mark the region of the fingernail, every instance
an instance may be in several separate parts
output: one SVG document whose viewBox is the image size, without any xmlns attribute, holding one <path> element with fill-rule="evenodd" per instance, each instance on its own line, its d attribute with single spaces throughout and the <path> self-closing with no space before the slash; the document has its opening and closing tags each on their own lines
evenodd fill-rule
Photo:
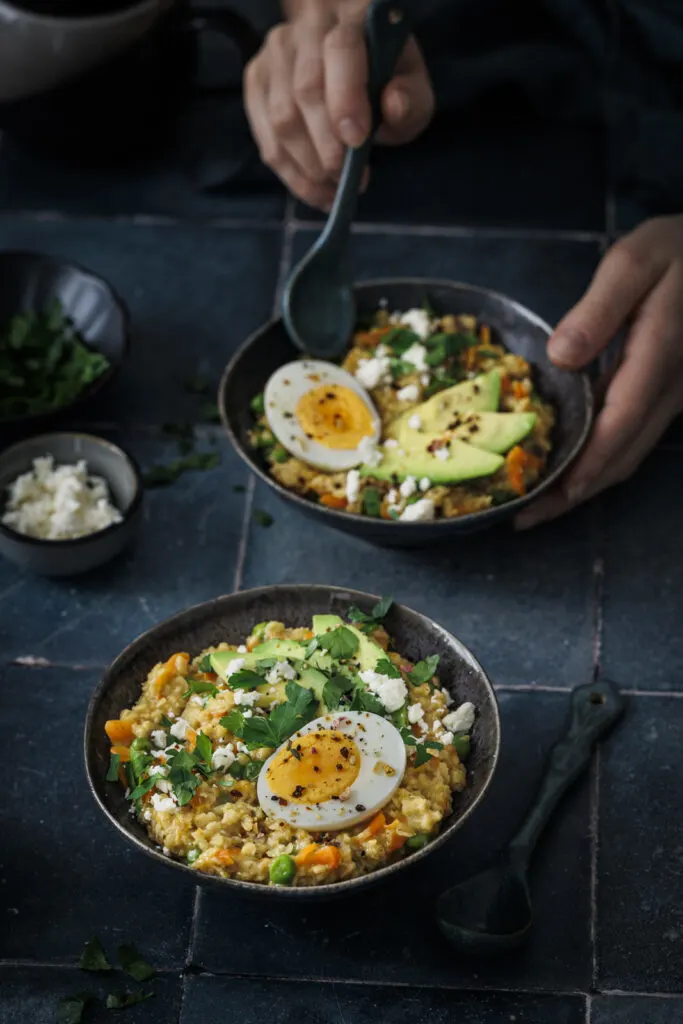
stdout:
<svg viewBox="0 0 683 1024">
<path fill-rule="evenodd" d="M 571 368 L 582 362 L 587 355 L 587 350 L 589 346 L 588 340 L 583 333 L 569 328 L 562 328 L 554 333 L 548 341 L 548 354 L 551 360 L 559 366 Z"/>
<path fill-rule="evenodd" d="M 405 92 L 398 90 L 394 90 L 390 95 L 389 102 L 391 121 L 396 122 L 402 121 L 407 115 L 409 111 L 409 98 Z"/>
<path fill-rule="evenodd" d="M 352 118 L 343 118 L 338 127 L 340 136 L 344 143 L 350 147 L 356 147 L 361 145 L 365 139 L 365 135 L 361 127 Z"/>
</svg>

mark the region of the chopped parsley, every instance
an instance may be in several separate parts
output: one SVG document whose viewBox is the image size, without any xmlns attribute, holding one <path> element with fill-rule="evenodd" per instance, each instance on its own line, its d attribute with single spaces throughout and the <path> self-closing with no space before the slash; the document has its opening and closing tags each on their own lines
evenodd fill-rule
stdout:
<svg viewBox="0 0 683 1024">
<path fill-rule="evenodd" d="M 264 685 L 265 681 L 264 677 L 251 669 L 240 669 L 228 677 L 226 681 L 231 689 L 239 689 L 252 690 L 260 686 Z"/>
<path fill-rule="evenodd" d="M 350 607 L 347 614 L 349 621 L 364 632 L 371 632 L 382 624 L 382 620 L 385 618 L 393 603 L 393 597 L 382 597 L 378 603 L 374 606 L 369 615 L 354 605 Z"/>
<path fill-rule="evenodd" d="M 250 403 L 250 407 L 253 414 L 258 417 L 264 414 L 265 410 L 264 393 L 259 393 L 253 397 Z"/>
<path fill-rule="evenodd" d="M 118 776 L 120 761 L 120 755 L 116 753 L 112 753 L 110 756 L 110 760 L 108 770 L 106 776 L 106 781 L 111 782 L 115 782 L 118 780 Z"/>
<path fill-rule="evenodd" d="M 324 704 L 329 712 L 340 708 L 343 696 L 355 687 L 353 681 L 340 674 L 336 674 L 325 682 L 322 695 Z"/>
<path fill-rule="evenodd" d="M 436 752 L 443 749 L 443 744 L 436 741 L 427 740 L 426 742 L 416 744 L 416 758 L 414 764 L 415 767 L 419 767 L 429 761 L 434 754 L 429 751 Z"/>
<path fill-rule="evenodd" d="M 378 488 L 373 486 L 367 486 L 363 491 L 362 500 L 364 513 L 369 516 L 374 517 L 379 517 L 381 510 L 381 496 Z"/>
<path fill-rule="evenodd" d="M 86 1005 L 93 997 L 91 992 L 81 992 L 76 994 L 65 997 L 59 1000 L 56 1017 L 58 1024 L 81 1024 Z"/>
<path fill-rule="evenodd" d="M 198 667 L 199 671 L 206 672 L 212 672 L 213 670 L 210 654 L 206 654 L 198 661 Z"/>
<path fill-rule="evenodd" d="M 276 706 L 268 716 L 253 716 L 247 719 L 243 713 L 234 709 L 220 720 L 220 724 L 239 737 L 253 749 L 264 747 L 275 748 L 315 716 L 316 702 L 312 691 L 293 682 L 287 682 L 286 687 L 287 701 Z"/>
<path fill-rule="evenodd" d="M 154 993 L 150 992 L 144 992 L 141 990 L 134 990 L 130 992 L 111 993 L 107 995 L 106 1002 L 107 1009 L 117 1010 L 129 1007 L 145 1001 L 153 997 Z"/>
<path fill-rule="evenodd" d="M 384 675 L 390 678 L 402 678 L 400 670 L 388 659 L 382 659 L 376 664 L 375 671 L 379 674 Z"/>
<path fill-rule="evenodd" d="M 440 657 L 439 655 L 432 655 L 422 661 L 418 662 L 408 675 L 408 679 L 412 686 L 417 687 L 431 681 L 438 668 Z"/>
<path fill-rule="evenodd" d="M 253 519 L 258 525 L 264 528 L 268 528 L 273 525 L 274 519 L 268 512 L 257 508 L 253 512 Z"/>
<path fill-rule="evenodd" d="M 335 629 L 329 631 L 318 636 L 318 647 L 322 648 L 327 651 L 332 657 L 338 660 L 350 658 L 357 652 L 359 645 L 359 640 L 356 634 L 346 627 L 340 626 Z"/>
<path fill-rule="evenodd" d="M 395 355 L 400 357 L 415 344 L 420 342 L 420 337 L 408 328 L 397 326 L 388 331 L 381 339 L 383 344 L 392 350 Z"/>
<path fill-rule="evenodd" d="M 209 394 L 211 389 L 209 380 L 204 376 L 200 374 L 195 374 L 187 377 L 184 382 L 184 388 L 187 393 L 199 396 L 205 396 Z"/>
<path fill-rule="evenodd" d="M 350 710 L 370 712 L 381 716 L 385 716 L 385 708 L 377 696 L 370 691 L 361 687 L 357 687 L 354 692 L 353 698 L 350 706 Z"/>
<path fill-rule="evenodd" d="M 247 779 L 252 782 L 258 777 L 265 761 L 257 759 L 252 759 L 244 763 L 237 761 L 232 764 L 228 771 L 233 780 Z"/>
<path fill-rule="evenodd" d="M 148 778 L 142 781 L 130 792 L 129 797 L 130 801 L 137 801 L 153 789 L 156 784 L 157 778 L 156 776 L 149 776 Z"/>
<path fill-rule="evenodd" d="M 154 976 L 156 972 L 143 958 L 137 949 L 133 944 L 123 944 L 118 947 L 118 958 L 123 970 L 137 981 L 142 982 L 148 980 Z"/>
<path fill-rule="evenodd" d="M 96 936 L 84 944 L 78 963 L 79 969 L 96 972 L 112 970 L 107 960 L 104 950 L 98 937 Z"/>
<path fill-rule="evenodd" d="M 219 691 L 216 685 L 209 681 L 200 680 L 189 678 L 187 680 L 188 687 L 182 696 L 182 700 L 187 700 L 191 696 L 195 694 L 208 694 L 212 697 L 216 697 Z"/>
</svg>

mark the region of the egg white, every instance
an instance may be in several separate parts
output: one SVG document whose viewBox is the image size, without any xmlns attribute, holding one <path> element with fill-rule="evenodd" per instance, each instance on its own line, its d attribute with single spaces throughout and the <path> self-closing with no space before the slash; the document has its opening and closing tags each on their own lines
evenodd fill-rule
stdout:
<svg viewBox="0 0 683 1024">
<path fill-rule="evenodd" d="M 289 363 L 275 371 L 266 384 L 264 394 L 265 413 L 269 427 L 278 441 L 290 454 L 314 467 L 335 472 L 347 470 L 359 465 L 365 460 L 359 446 L 352 449 L 333 449 L 308 438 L 296 415 L 297 403 L 304 394 L 327 383 L 346 388 L 355 393 L 366 406 L 372 417 L 373 432 L 368 439 L 373 443 L 378 442 L 381 432 L 381 419 L 368 393 L 352 375 L 334 364 L 314 359 Z"/>
<path fill-rule="evenodd" d="M 265 763 L 258 777 L 257 792 L 259 803 L 267 815 L 312 832 L 340 830 L 370 818 L 386 805 L 402 781 L 406 765 L 406 748 L 400 734 L 393 724 L 380 716 L 367 712 L 347 711 L 331 713 L 313 720 L 288 739 Z M 333 729 L 342 732 L 354 741 L 359 751 L 361 760 L 359 772 L 346 799 L 328 800 L 317 804 L 289 803 L 283 807 L 270 787 L 267 777 L 268 767 L 282 748 L 308 733 L 325 729 Z M 374 771 L 378 761 L 394 769 L 394 775 L 388 776 L 382 771 Z M 359 805 L 363 807 L 362 812 L 355 809 Z"/>
</svg>

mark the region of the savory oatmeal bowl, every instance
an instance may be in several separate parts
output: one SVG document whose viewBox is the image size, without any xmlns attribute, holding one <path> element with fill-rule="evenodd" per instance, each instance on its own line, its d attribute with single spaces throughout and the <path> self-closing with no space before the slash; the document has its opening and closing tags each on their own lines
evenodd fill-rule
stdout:
<svg viewBox="0 0 683 1024">
<path fill-rule="evenodd" d="M 140 637 L 111 665 L 91 703 L 86 724 L 85 755 L 91 788 L 102 809 L 127 838 L 154 857 L 194 875 L 195 880 L 249 892 L 301 897 L 329 896 L 372 883 L 423 858 L 439 846 L 466 820 L 485 794 L 496 766 L 499 744 L 499 721 L 494 693 L 482 669 L 463 645 L 431 620 L 394 602 L 358 592 L 320 586 L 282 586 L 231 595 L 183 612 Z"/>
<path fill-rule="evenodd" d="M 358 326 L 338 363 L 308 359 L 295 352 L 279 320 L 265 327 L 243 346 L 225 372 L 219 393 L 219 407 L 230 437 L 239 454 L 277 492 L 309 515 L 320 517 L 336 527 L 387 544 L 431 543 L 451 534 L 469 532 L 509 518 L 555 482 L 582 447 L 591 422 L 592 400 L 587 378 L 554 368 L 545 354 L 550 328 L 532 313 L 506 297 L 474 286 L 428 281 L 383 281 L 357 285 Z"/>
</svg>

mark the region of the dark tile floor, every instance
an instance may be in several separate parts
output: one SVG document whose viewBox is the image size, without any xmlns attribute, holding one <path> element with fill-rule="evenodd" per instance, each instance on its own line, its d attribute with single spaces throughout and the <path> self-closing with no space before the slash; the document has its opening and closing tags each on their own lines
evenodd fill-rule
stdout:
<svg viewBox="0 0 683 1024">
<path fill-rule="evenodd" d="M 683 601 L 676 513 L 683 453 L 679 426 L 629 485 L 563 521 L 526 535 L 492 532 L 428 553 L 380 550 L 301 519 L 248 476 L 223 439 L 215 441 L 222 463 L 211 472 L 188 474 L 169 488 L 149 491 L 139 544 L 117 562 L 80 580 L 45 581 L 0 564 L 0 725 L 7 744 L 4 797 L 0 804 L 0 1024 L 51 1021 L 60 997 L 86 989 L 100 996 L 125 984 L 121 978 L 83 976 L 75 967 L 82 944 L 96 933 L 111 952 L 120 942 L 135 941 L 160 971 L 152 1000 L 126 1012 L 130 1022 L 198 1024 L 202 1021 L 349 1024 L 458 1021 L 475 1024 L 656 1024 L 683 1019 L 680 738 L 683 733 L 683 654 L 678 633 Z M 404 887 L 383 886 L 362 900 L 302 911 L 229 900 L 182 883 L 129 849 L 100 816 L 86 788 L 80 750 L 84 710 L 102 667 L 147 626 L 182 608 L 235 588 L 293 581 L 331 581 L 390 593 L 440 620 L 472 647 L 497 683 L 505 736 L 500 771 L 482 811 Z M 157 167 L 124 175 L 80 176 L 33 162 L 3 142 L 0 153 L 0 246 L 36 248 L 72 257 L 111 278 L 131 306 L 134 328 L 132 357 L 109 394 L 78 423 L 125 444 L 145 467 L 175 452 L 164 422 L 198 419 L 198 403 L 182 387 L 188 374 L 204 373 L 214 384 L 235 347 L 272 312 L 282 275 L 315 236 L 285 213 L 284 197 L 264 173 L 253 183 L 200 194 L 195 186 L 225 172 L 227 146 L 194 163 L 191 146 Z M 570 159 L 563 159 L 562 135 L 505 169 L 504 154 L 484 131 L 473 135 L 469 158 L 453 164 L 434 142 L 382 159 L 353 236 L 358 276 L 429 275 L 470 280 L 511 294 L 553 322 L 578 299 L 606 242 L 604 212 L 609 207 L 599 139 L 575 140 Z M 537 917 L 529 945 L 504 961 L 466 962 L 452 953 L 433 925 L 433 900 L 443 888 L 489 861 L 511 834 L 538 782 L 548 748 L 562 727 L 569 688 L 598 674 L 607 674 L 632 693 L 628 719 L 595 757 L 590 772 L 562 804 L 534 860 L 531 879 Z M 254 509 L 267 509 L 275 520 L 269 530 L 253 522 Z M 209 113 L 194 126 L 199 144 L 212 132 Z M 99 1001 L 89 1011 L 91 1022 L 112 1019 Z M 213 430 L 203 427 L 202 444 L 211 450 Z"/>
</svg>

